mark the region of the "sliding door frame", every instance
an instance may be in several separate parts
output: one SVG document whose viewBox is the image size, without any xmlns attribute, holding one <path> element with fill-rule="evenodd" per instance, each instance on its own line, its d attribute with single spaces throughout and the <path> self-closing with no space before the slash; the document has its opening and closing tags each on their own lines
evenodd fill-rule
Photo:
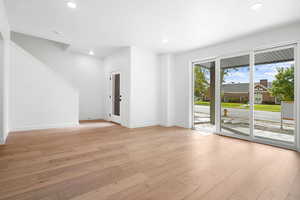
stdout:
<svg viewBox="0 0 300 200">
<path fill-rule="evenodd" d="M 242 52 L 219 57 L 219 65 L 217 66 L 219 69 L 218 78 L 219 76 L 218 83 L 215 83 L 219 85 L 218 98 L 218 102 L 216 102 L 216 105 L 218 105 L 219 115 L 218 117 L 219 125 L 218 133 L 221 135 L 232 137 L 236 137 L 240 139 L 251 140 L 251 134 L 253 133 L 251 129 L 251 108 L 251 104 L 250 106 L 248 116 L 249 114 L 249 136 L 248 136 L 241 134 L 241 135 L 233 133 L 225 132 L 222 131 L 221 122 L 221 113 L 222 115 L 221 107 L 222 109 L 221 102 L 222 104 L 221 95 L 221 78 L 220 80 L 221 74 L 221 60 L 231 58 L 243 56 L 249 56 L 249 59 L 251 59 L 251 55 L 250 57 L 251 51 L 244 51 L 246 52 Z M 249 64 L 249 73 L 251 73 L 251 61 Z M 249 86 L 249 90 L 250 92 L 251 82 L 251 75 L 249 79 L 250 83 Z M 249 94 L 249 100 L 251 96 L 251 91 Z"/>
<path fill-rule="evenodd" d="M 242 52 L 213 57 L 207 59 L 203 59 L 193 60 L 190 64 L 192 71 L 192 100 L 191 105 L 192 123 L 190 127 L 194 127 L 193 111 L 194 113 L 194 73 L 193 69 L 195 63 L 204 62 L 215 61 L 216 65 L 215 73 L 216 79 L 215 84 L 215 113 L 216 125 L 215 123 L 216 130 L 215 134 L 237 138 L 253 142 L 271 145 L 299 151 L 300 152 L 300 91 L 300 67 L 299 63 L 300 57 L 300 53 L 298 49 L 300 45 L 300 41 L 292 41 L 294 42 L 283 43 L 255 48 Z M 295 85 L 294 89 L 295 95 L 295 103 L 294 107 L 295 111 L 295 122 L 294 133 L 295 141 L 292 145 L 286 142 L 263 138 L 258 138 L 254 136 L 254 79 L 255 57 L 256 54 L 264 52 L 268 52 L 276 50 L 291 48 L 292 46 L 294 49 L 295 75 Z M 221 94 L 220 96 L 221 88 L 220 80 L 221 64 L 221 59 L 235 57 L 243 55 L 249 55 L 250 59 L 249 68 L 250 66 L 249 77 L 250 82 L 249 87 L 249 102 L 250 106 L 249 117 L 250 135 L 248 136 L 226 133 L 221 130 Z"/>
<path fill-rule="evenodd" d="M 207 58 L 209 59 L 199 60 L 195 60 L 191 62 L 192 72 L 192 88 L 191 92 L 192 96 L 191 101 L 191 116 L 192 114 L 191 121 L 191 125 L 192 129 L 195 129 L 194 116 L 194 109 L 195 111 L 194 104 L 194 94 L 195 80 L 194 65 L 200 63 L 215 62 L 215 70 L 217 70 L 217 65 L 216 58 Z M 215 104 L 216 106 L 217 102 L 215 99 Z M 217 126 L 216 125 L 218 124 L 215 124 L 215 130 Z M 206 131 L 204 128 L 203 131 Z M 216 133 L 216 130 L 213 132 Z M 215 92 L 216 94 L 216 90 L 215 88 Z M 216 79 L 218 78 L 216 77 L 215 77 Z M 214 120 L 217 121 L 219 120 Z M 217 116 L 216 114 L 215 116 Z M 216 117 L 215 119 L 217 119 Z"/>
<path fill-rule="evenodd" d="M 255 56 L 258 54 L 264 53 L 281 50 L 286 49 L 293 48 L 294 54 L 295 71 L 294 74 L 294 98 L 295 96 L 294 105 L 294 115 L 294 119 L 295 123 L 294 128 L 294 142 L 292 143 L 276 140 L 269 138 L 258 137 L 254 135 L 254 126 L 252 126 L 253 135 L 253 139 L 256 140 L 260 140 L 264 141 L 265 140 L 269 142 L 273 145 L 277 143 L 279 145 L 284 147 L 293 149 L 297 149 L 298 145 L 298 141 L 299 133 L 298 134 L 299 127 L 298 129 L 299 121 L 299 116 L 297 116 L 298 106 L 299 103 L 298 92 L 300 88 L 298 83 L 299 81 L 299 67 L 297 61 L 298 60 L 297 53 L 297 43 L 293 43 L 295 44 L 290 44 L 273 47 L 264 49 L 256 50 L 254 52 L 254 62 L 255 62 Z M 254 71 L 255 63 L 254 63 L 253 68 L 253 78 L 254 76 Z M 253 123 L 255 119 L 253 117 Z M 253 91 L 254 93 L 254 89 L 253 87 Z M 254 107 L 254 103 L 253 101 L 253 105 Z M 252 111 L 254 112 L 254 108 Z"/>
<path fill-rule="evenodd" d="M 249 136 L 245 136 L 232 133 L 225 132 L 221 130 L 218 133 L 221 135 L 242 139 L 254 142 L 265 144 L 286 148 L 288 149 L 299 150 L 299 143 L 300 145 L 299 138 L 299 105 L 300 101 L 299 100 L 299 80 L 300 76 L 299 71 L 298 58 L 299 56 L 297 52 L 298 43 L 291 43 L 283 45 L 268 47 L 264 48 L 254 49 L 248 52 L 239 53 L 237 54 L 233 54 L 229 56 L 224 56 L 220 57 L 220 60 L 223 59 L 235 57 L 245 55 L 250 55 L 250 73 L 249 78 L 250 82 L 249 87 L 249 106 L 250 104 L 249 120 L 250 134 Z M 294 137 L 295 139 L 293 144 L 287 142 L 265 138 L 259 137 L 255 137 L 254 132 L 254 77 L 255 59 L 255 55 L 261 53 L 274 51 L 288 48 L 294 48 L 295 74 L 295 85 L 294 90 L 296 99 L 295 100 L 295 111 L 297 111 L 295 114 L 295 118 Z M 221 101 L 219 100 L 218 104 L 220 105 Z M 221 114 L 218 118 L 221 119 Z M 220 70 L 221 65 L 218 66 Z"/>
<path fill-rule="evenodd" d="M 295 130 L 296 146 L 297 149 L 300 153 L 300 104 L 300 68 L 300 52 L 299 50 L 300 46 L 300 42 L 294 44 L 297 46 L 294 49 L 295 68 L 296 77 L 295 82 L 296 87 L 295 88 L 295 93 L 296 101 L 295 108 L 296 116 L 295 114 L 296 120 Z"/>
</svg>

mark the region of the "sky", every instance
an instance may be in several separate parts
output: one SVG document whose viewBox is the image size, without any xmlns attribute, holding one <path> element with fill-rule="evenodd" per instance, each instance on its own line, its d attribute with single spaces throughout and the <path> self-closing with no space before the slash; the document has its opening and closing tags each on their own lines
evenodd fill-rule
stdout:
<svg viewBox="0 0 300 200">
<path fill-rule="evenodd" d="M 284 62 L 282 63 L 268 64 L 260 65 L 256 65 L 255 68 L 254 78 L 255 82 L 259 82 L 262 79 L 266 79 L 270 82 L 272 82 L 275 78 L 276 73 L 277 75 L 277 68 L 281 67 L 286 68 L 290 67 L 291 66 L 293 62 Z M 230 70 L 226 76 L 224 78 L 225 84 L 228 83 L 249 83 L 249 68 L 248 66 L 246 67 L 242 67 L 235 69 Z"/>
</svg>

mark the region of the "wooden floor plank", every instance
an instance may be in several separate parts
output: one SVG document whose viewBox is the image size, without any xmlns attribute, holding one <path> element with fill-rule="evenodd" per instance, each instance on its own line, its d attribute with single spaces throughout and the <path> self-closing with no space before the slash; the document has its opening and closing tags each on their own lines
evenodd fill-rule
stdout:
<svg viewBox="0 0 300 200">
<path fill-rule="evenodd" d="M 257 144 L 235 139 L 213 135 L 204 136 L 194 131 L 176 127 L 166 128 L 157 126 L 144 128 L 132 129 L 126 128 L 104 121 L 85 122 L 78 128 L 69 128 L 11 133 L 6 145 L 0 146 L 0 199 L 13 200 L 78 200 L 82 199 L 131 200 L 163 200 L 167 199 L 178 200 L 184 199 L 189 200 L 209 199 L 216 200 L 250 200 L 255 199 L 262 200 L 266 199 L 291 200 L 300 199 L 300 157 L 299 153 L 266 145 Z"/>
</svg>

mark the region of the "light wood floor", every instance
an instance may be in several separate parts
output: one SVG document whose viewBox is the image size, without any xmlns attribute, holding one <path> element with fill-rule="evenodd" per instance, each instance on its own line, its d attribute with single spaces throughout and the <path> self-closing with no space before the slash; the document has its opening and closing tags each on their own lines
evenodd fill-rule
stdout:
<svg viewBox="0 0 300 200">
<path fill-rule="evenodd" d="M 154 127 L 135 129 L 129 129 L 108 123 L 98 123 L 84 123 L 81 128 L 74 128 L 12 133 L 9 137 L 6 146 L 0 146 L 0 199 L 21 200 L 80 200 L 98 200 L 102 199 L 113 200 L 198 200 L 202 199 L 221 200 L 300 200 L 300 154 L 293 151 L 278 148 L 215 135 L 204 136 L 187 129 Z"/>
</svg>

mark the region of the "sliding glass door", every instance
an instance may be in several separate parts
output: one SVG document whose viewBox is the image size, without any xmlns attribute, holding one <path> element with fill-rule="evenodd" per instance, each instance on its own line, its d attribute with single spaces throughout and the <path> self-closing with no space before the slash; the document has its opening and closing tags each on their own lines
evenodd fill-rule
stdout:
<svg viewBox="0 0 300 200">
<path fill-rule="evenodd" d="M 294 133 L 295 123 L 294 109 L 295 107 L 295 70 L 294 47 L 289 47 L 255 53 L 254 80 L 254 136 L 258 138 L 269 139 L 277 141 L 281 141 L 290 143 L 294 143 L 295 139 Z"/>
<path fill-rule="evenodd" d="M 202 62 L 198 62 L 193 64 L 193 86 L 194 84 L 193 90 L 194 94 L 193 105 L 193 128 L 197 130 L 204 130 L 212 132 L 216 131 L 215 130 L 215 71 L 216 63 L 213 59 L 213 61 Z"/>
<path fill-rule="evenodd" d="M 296 46 L 285 46 L 277 48 L 253 51 L 248 54 L 232 57 L 228 57 L 219 59 L 220 72 L 218 70 L 218 83 L 220 87 L 217 103 L 220 110 L 219 114 L 220 120 L 219 130 L 226 135 L 240 137 L 254 141 L 260 141 L 265 143 L 276 144 L 286 146 L 294 146 L 296 139 L 295 129 L 297 120 L 295 115 L 296 105 L 296 78 L 298 78 L 296 74 L 295 50 Z"/>
<path fill-rule="evenodd" d="M 250 135 L 249 120 L 249 85 L 250 81 L 249 74 L 250 67 L 249 66 L 249 55 L 243 55 L 241 56 L 233 57 L 229 58 L 221 59 L 220 64 L 221 69 L 220 72 L 221 93 L 220 97 L 221 101 L 221 131 L 225 132 L 247 136 Z"/>
</svg>

